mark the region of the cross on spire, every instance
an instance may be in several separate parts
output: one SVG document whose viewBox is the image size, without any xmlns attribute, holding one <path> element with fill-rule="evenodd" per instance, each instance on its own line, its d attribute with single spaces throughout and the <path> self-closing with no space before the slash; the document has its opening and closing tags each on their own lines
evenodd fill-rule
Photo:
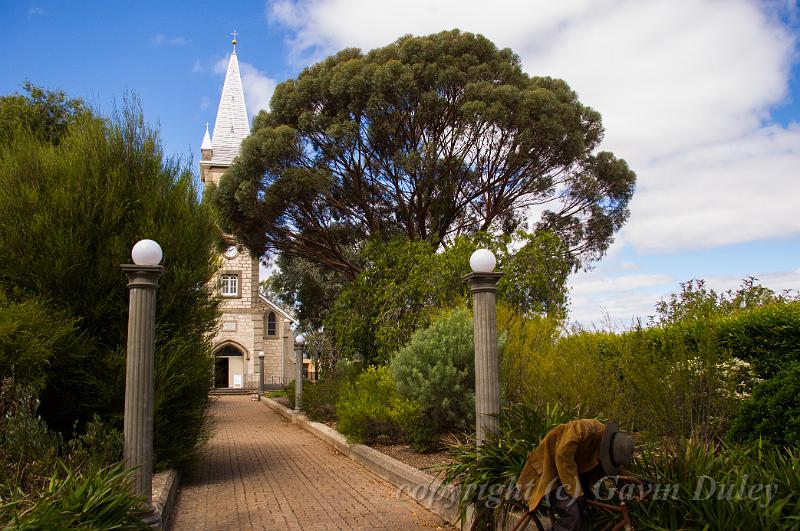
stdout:
<svg viewBox="0 0 800 531">
<path fill-rule="evenodd" d="M 236 50 L 237 38 L 238 33 L 235 29 L 231 34 L 233 37 L 232 42 L 234 49 L 233 48 L 234 54 Z"/>
</svg>

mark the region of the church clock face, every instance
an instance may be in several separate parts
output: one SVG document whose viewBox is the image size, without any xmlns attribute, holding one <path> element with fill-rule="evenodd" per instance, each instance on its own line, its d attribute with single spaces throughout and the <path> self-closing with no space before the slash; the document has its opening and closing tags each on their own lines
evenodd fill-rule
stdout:
<svg viewBox="0 0 800 531">
<path fill-rule="evenodd" d="M 225 249 L 223 253 L 226 258 L 231 259 L 232 259 L 238 256 L 239 252 L 236 246 L 229 246 L 229 247 Z"/>
</svg>

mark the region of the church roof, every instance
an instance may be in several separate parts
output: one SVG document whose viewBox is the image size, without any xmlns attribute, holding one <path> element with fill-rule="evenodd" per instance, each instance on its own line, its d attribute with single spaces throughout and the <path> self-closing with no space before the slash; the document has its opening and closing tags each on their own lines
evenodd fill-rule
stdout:
<svg viewBox="0 0 800 531">
<path fill-rule="evenodd" d="M 213 148 L 213 147 L 209 133 L 209 126 L 208 122 L 205 123 L 206 127 L 204 137 L 201 146 L 201 150 L 209 150 Z"/>
<path fill-rule="evenodd" d="M 277 304 L 268 298 L 263 292 L 259 291 L 259 297 L 262 303 L 264 303 L 273 308 L 286 319 L 292 322 L 296 322 L 294 318 L 285 311 Z"/>
<path fill-rule="evenodd" d="M 215 165 L 230 165 L 239 152 L 242 141 L 249 135 L 250 129 L 240 75 L 239 66 L 236 52 L 234 47 L 229 62 L 213 132 L 212 147 L 213 151 L 211 163 Z"/>
</svg>

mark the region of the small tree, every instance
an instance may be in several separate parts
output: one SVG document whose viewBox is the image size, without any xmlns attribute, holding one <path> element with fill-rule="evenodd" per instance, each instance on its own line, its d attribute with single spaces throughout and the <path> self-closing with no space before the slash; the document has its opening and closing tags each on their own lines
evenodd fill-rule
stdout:
<svg viewBox="0 0 800 531">
<path fill-rule="evenodd" d="M 468 309 L 459 309 L 445 313 L 430 326 L 415 333 L 407 345 L 397 353 L 390 365 L 392 375 L 400 395 L 411 400 L 420 406 L 421 411 L 416 428 L 418 435 L 418 444 L 427 439 L 429 444 L 433 444 L 432 436 L 447 431 L 457 431 L 469 429 L 475 422 L 474 342 L 472 321 Z"/>
</svg>

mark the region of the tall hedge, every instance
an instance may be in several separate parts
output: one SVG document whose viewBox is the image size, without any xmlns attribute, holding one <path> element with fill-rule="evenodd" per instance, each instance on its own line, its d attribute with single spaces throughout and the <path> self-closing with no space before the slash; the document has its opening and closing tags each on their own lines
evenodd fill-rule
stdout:
<svg viewBox="0 0 800 531">
<path fill-rule="evenodd" d="M 720 346 L 729 349 L 733 355 L 752 362 L 760 378 L 771 378 L 783 368 L 800 361 L 800 301 L 779 302 L 743 311 L 721 319 L 717 322 Z"/>
<path fill-rule="evenodd" d="M 124 400 L 124 350 L 126 337 L 128 292 L 120 264 L 130 262 L 130 249 L 139 238 L 156 239 L 163 247 L 166 272 L 158 290 L 156 356 L 155 451 L 157 465 L 180 465 L 191 455 L 197 439 L 202 434 L 207 393 L 214 372 L 209 342 L 217 314 L 217 301 L 206 287 L 217 266 L 213 247 L 218 234 L 212 210 L 201 202 L 191 173 L 184 162 L 164 156 L 158 132 L 146 126 L 140 111 L 130 107 L 112 119 L 78 118 L 56 145 L 23 128 L 17 128 L 8 142 L 0 145 L 0 271 L 0 287 L 14 299 L 35 298 L 67 322 L 73 322 L 84 349 L 62 349 L 51 357 L 58 362 L 45 367 L 46 379 L 40 411 L 51 427 L 69 433 L 75 421 L 80 425 L 96 413 L 120 426 Z"/>
</svg>

